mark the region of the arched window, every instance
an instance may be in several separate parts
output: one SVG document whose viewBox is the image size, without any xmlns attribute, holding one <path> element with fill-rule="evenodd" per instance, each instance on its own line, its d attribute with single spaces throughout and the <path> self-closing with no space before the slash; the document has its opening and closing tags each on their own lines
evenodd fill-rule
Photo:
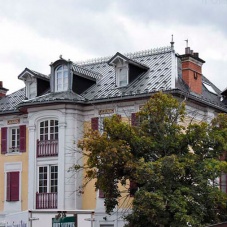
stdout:
<svg viewBox="0 0 227 227">
<path fill-rule="evenodd" d="M 66 91 L 68 88 L 68 67 L 66 65 L 62 65 L 58 67 L 55 72 L 55 83 L 56 91 Z"/>
</svg>

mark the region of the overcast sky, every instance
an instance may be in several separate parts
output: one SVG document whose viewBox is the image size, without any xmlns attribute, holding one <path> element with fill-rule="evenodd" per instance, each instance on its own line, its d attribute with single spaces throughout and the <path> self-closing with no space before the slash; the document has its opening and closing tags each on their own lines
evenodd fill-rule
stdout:
<svg viewBox="0 0 227 227">
<path fill-rule="evenodd" d="M 3 83 L 4 87 L 9 89 L 8 95 L 25 85 L 16 78 L 26 67 L 44 74 L 49 74 L 50 70 L 49 64 L 58 59 L 61 54 L 63 58 L 75 61 L 113 55 L 117 52 L 125 53 L 170 45 L 172 33 L 174 37 L 176 53 L 183 54 L 186 44 L 184 40 L 189 39 L 189 45 L 195 52 L 199 52 L 201 58 L 207 62 L 203 66 L 203 74 L 222 90 L 227 87 L 227 0 L 113 0 L 0 0 L 0 79 Z"/>
</svg>

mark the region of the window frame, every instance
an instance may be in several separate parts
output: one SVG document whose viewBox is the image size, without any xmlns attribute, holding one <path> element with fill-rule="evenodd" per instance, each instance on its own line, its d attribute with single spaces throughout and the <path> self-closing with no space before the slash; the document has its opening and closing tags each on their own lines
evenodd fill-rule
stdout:
<svg viewBox="0 0 227 227">
<path fill-rule="evenodd" d="M 63 91 L 67 91 L 68 90 L 69 82 L 69 70 L 67 65 L 59 65 L 55 70 L 55 74 L 54 72 L 55 78 L 55 91 L 59 92 Z"/>
<path fill-rule="evenodd" d="M 8 154 L 6 155 L 22 153 L 26 152 L 26 136 L 27 132 L 26 129 L 26 125 L 12 125 L 14 126 L 9 125 L 11 126 L 1 128 L 1 154 Z M 16 146 L 13 146 L 13 141 L 12 143 L 13 135 L 13 130 L 15 130 L 16 128 L 16 136 L 14 139 Z"/>
<path fill-rule="evenodd" d="M 19 126 L 16 126 L 12 127 L 7 128 L 9 129 L 8 132 L 9 130 L 9 135 L 8 139 L 9 137 L 8 144 L 9 142 L 8 151 L 7 153 L 19 153 L 20 151 L 20 128 Z M 14 141 L 17 146 L 13 146 L 13 131 L 16 130 L 15 137 Z"/>
<path fill-rule="evenodd" d="M 59 127 L 59 121 L 55 119 L 45 119 L 47 120 L 43 120 L 39 122 L 39 127 L 38 131 L 39 129 L 38 136 L 40 141 L 57 140 L 58 140 L 59 134 L 58 125 Z M 51 126 L 51 121 L 54 121 L 54 124 L 52 125 Z M 43 126 L 40 125 L 43 123 Z M 43 129 L 42 133 L 41 130 L 41 129 Z M 46 123 L 47 121 L 47 125 L 45 125 Z M 43 139 L 40 138 L 44 137 L 43 138 Z M 47 133 L 46 131 L 47 128 Z M 52 130 L 53 128 L 53 132 Z"/>
<path fill-rule="evenodd" d="M 37 192 L 40 193 L 58 193 L 58 174 L 59 176 L 58 166 L 57 164 L 53 164 L 51 165 L 42 165 L 38 166 L 37 188 Z M 46 175 L 44 179 L 46 182 L 46 186 L 45 184 L 43 185 L 39 183 L 41 183 L 40 179 L 40 170 L 42 168 L 47 170 L 44 172 L 46 173 L 42 172 Z M 56 175 L 54 176 L 56 177 L 52 178 L 52 174 Z M 45 190 L 40 190 L 41 188 Z M 57 172 L 56 170 L 57 168 Z"/>
<path fill-rule="evenodd" d="M 116 78 L 117 86 L 120 87 L 124 87 L 128 86 L 129 80 L 129 72 L 128 72 L 129 70 L 128 65 L 124 65 L 122 66 L 116 67 Z M 121 82 L 125 80 L 122 80 L 122 76 L 124 76 L 125 74 L 125 73 L 121 74 L 121 70 L 126 70 L 126 77 L 126 82 L 124 83 L 126 84 L 121 85 Z"/>
</svg>

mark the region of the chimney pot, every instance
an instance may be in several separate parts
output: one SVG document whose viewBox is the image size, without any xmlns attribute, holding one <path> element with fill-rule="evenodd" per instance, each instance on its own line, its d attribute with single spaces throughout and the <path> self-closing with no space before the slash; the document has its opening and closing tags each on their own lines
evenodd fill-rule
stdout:
<svg viewBox="0 0 227 227">
<path fill-rule="evenodd" d="M 3 84 L 1 80 L 0 82 L 0 88 L 4 87 L 3 86 Z"/>
<path fill-rule="evenodd" d="M 190 47 L 186 47 L 185 50 L 185 54 L 190 54 Z"/>
<path fill-rule="evenodd" d="M 192 51 L 191 49 L 190 54 L 193 55 L 193 50 Z"/>
<path fill-rule="evenodd" d="M 196 58 L 199 58 L 199 53 L 197 52 L 195 52 L 194 55 Z"/>
</svg>

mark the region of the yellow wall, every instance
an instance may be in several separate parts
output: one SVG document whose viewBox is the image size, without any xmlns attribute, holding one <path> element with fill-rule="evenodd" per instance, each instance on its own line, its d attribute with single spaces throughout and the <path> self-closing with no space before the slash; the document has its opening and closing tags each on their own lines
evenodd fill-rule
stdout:
<svg viewBox="0 0 227 227">
<path fill-rule="evenodd" d="M 1 154 L 1 145 L 0 148 L 0 212 L 3 212 L 4 210 L 4 204 L 5 200 L 4 196 L 6 188 L 6 185 L 4 185 L 5 180 L 4 163 L 22 162 L 22 166 L 21 179 L 20 178 L 21 184 L 21 207 L 22 211 L 27 209 L 28 205 L 28 128 L 26 131 L 26 152 L 18 154 L 19 155 L 9 155 Z M 0 136 L 0 142 L 1 140 L 1 134 Z"/>
<path fill-rule="evenodd" d="M 92 180 L 92 181 L 88 183 L 84 189 L 84 193 L 82 195 L 82 209 L 95 209 L 96 205 L 96 197 L 97 193 L 95 190 L 95 180 Z M 119 208 L 129 208 L 131 204 L 133 198 L 129 196 L 128 190 L 129 186 L 129 182 L 128 181 L 126 186 L 123 186 L 119 184 L 119 188 L 122 193 L 121 192 L 121 196 L 118 201 L 119 201 Z M 84 122 L 84 130 L 85 134 L 91 127 L 91 123 L 89 122 Z M 129 123 L 129 118 L 122 118 L 122 121 L 125 122 Z M 84 163 L 86 162 L 86 158 L 84 158 Z M 84 174 L 85 176 L 85 172 L 84 170 Z"/>
</svg>

